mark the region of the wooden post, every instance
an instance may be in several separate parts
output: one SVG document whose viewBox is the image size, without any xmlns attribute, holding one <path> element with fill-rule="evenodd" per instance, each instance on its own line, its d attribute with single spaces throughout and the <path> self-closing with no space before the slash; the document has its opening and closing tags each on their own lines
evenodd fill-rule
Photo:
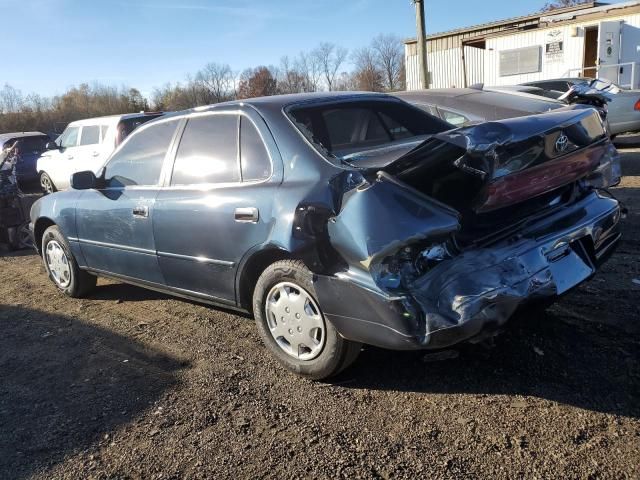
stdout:
<svg viewBox="0 0 640 480">
<path fill-rule="evenodd" d="M 425 23 L 424 0 L 414 0 L 416 11 L 417 43 L 417 49 L 419 60 L 419 65 L 420 87 L 423 89 L 428 89 L 429 87 L 426 51 L 426 34 Z"/>
</svg>

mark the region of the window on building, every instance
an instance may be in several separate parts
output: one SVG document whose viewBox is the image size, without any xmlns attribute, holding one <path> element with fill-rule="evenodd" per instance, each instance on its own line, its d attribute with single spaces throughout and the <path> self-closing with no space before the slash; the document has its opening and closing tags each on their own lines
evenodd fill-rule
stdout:
<svg viewBox="0 0 640 480">
<path fill-rule="evenodd" d="M 499 57 L 500 76 L 506 76 L 530 73 L 541 72 L 541 46 L 534 46 L 522 48 L 501 51 Z"/>
</svg>

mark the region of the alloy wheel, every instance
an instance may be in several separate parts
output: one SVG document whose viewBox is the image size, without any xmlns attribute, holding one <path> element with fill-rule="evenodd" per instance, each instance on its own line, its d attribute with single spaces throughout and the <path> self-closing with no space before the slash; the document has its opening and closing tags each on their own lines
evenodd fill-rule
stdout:
<svg viewBox="0 0 640 480">
<path fill-rule="evenodd" d="M 54 189 L 53 184 L 49 176 L 45 174 L 44 173 L 41 177 L 40 182 L 42 188 L 44 192 L 49 194 L 54 192 Z"/>
</svg>

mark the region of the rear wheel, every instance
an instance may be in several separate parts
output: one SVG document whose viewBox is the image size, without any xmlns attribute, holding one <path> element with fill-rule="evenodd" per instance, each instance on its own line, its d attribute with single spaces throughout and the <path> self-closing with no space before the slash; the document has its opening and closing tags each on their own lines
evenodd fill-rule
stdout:
<svg viewBox="0 0 640 480">
<path fill-rule="evenodd" d="M 335 375 L 350 365 L 356 358 L 361 348 L 361 344 L 344 339 L 324 316 L 317 301 L 311 273 L 301 261 L 285 260 L 274 263 L 263 272 L 256 285 L 253 298 L 253 308 L 257 326 L 265 344 L 278 361 L 291 371 L 308 378 L 319 380 Z"/>
<path fill-rule="evenodd" d="M 51 179 L 47 173 L 46 172 L 42 172 L 40 176 L 40 184 L 43 191 L 48 194 L 56 192 L 57 190 Z"/>
<path fill-rule="evenodd" d="M 80 269 L 70 249 L 67 241 L 62 234 L 57 226 L 51 226 L 44 233 L 42 241 L 42 255 L 45 268 L 50 278 L 59 290 L 71 297 L 76 298 L 82 297 L 96 286 L 97 278 Z"/>
</svg>

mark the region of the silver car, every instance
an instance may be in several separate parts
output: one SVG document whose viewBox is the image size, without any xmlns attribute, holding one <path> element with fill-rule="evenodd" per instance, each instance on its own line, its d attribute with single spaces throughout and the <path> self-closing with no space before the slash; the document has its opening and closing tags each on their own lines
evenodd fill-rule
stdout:
<svg viewBox="0 0 640 480">
<path fill-rule="evenodd" d="M 580 77 L 574 78 L 564 78 L 529 82 L 521 85 L 524 87 L 535 87 L 542 90 L 541 95 L 548 95 L 556 92 L 558 97 L 569 90 L 573 85 L 589 83 L 591 87 L 604 93 L 610 100 L 607 106 L 608 110 L 607 116 L 611 135 L 614 136 L 623 133 L 640 131 L 640 90 L 626 90 L 608 81 L 590 78 Z"/>
</svg>

